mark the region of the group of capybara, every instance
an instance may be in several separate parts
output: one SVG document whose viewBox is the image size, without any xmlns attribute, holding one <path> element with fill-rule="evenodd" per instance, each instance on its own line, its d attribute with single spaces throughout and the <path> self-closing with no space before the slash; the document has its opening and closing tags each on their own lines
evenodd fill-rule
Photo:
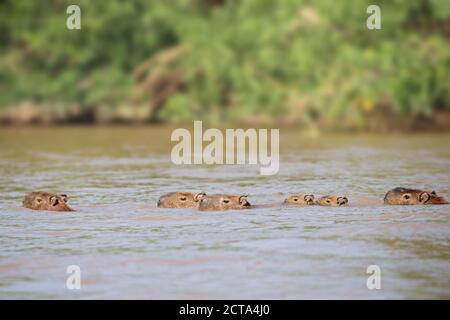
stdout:
<svg viewBox="0 0 450 320">
<path fill-rule="evenodd" d="M 264 205 L 256 206 L 250 204 L 247 200 L 247 195 L 241 195 L 219 194 L 208 195 L 204 193 L 180 192 L 171 192 L 160 197 L 157 203 L 157 208 L 195 208 L 202 211 L 228 210 L 248 209 L 258 207 L 264 207 Z M 430 192 L 421 190 L 397 187 L 387 192 L 384 198 L 384 203 L 390 205 L 409 205 L 448 204 L 447 199 L 442 196 L 438 196 L 434 190 Z M 67 203 L 68 197 L 64 194 L 58 194 L 47 192 L 33 192 L 24 197 L 23 203 L 23 207 L 35 210 L 64 211 L 75 211 Z M 347 197 L 341 196 L 323 196 L 316 200 L 313 194 L 298 193 L 287 198 L 281 204 L 299 206 L 315 205 L 336 207 L 349 205 Z"/>
</svg>

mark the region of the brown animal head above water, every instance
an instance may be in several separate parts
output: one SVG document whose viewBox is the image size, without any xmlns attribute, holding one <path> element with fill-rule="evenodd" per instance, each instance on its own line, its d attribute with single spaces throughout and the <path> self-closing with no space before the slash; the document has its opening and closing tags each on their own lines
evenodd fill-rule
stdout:
<svg viewBox="0 0 450 320">
<path fill-rule="evenodd" d="M 47 192 L 33 192 L 25 196 L 23 200 L 23 207 L 35 210 L 63 211 L 75 211 L 67 203 L 68 197 L 64 194 L 58 194 Z"/>
<path fill-rule="evenodd" d="M 347 204 L 349 202 L 348 201 L 347 197 L 335 196 L 326 196 L 319 198 L 316 202 L 316 204 L 323 206 L 343 206 Z"/>
<path fill-rule="evenodd" d="M 190 192 L 173 192 L 167 194 L 160 197 L 157 203 L 157 208 L 193 208 L 197 207 L 201 199 L 207 195 L 204 193 L 199 193 L 195 194 Z"/>
<path fill-rule="evenodd" d="M 284 203 L 288 204 L 301 205 L 313 205 L 314 203 L 314 196 L 312 195 L 306 195 L 303 193 L 300 193 L 290 196 L 284 200 Z"/>
<path fill-rule="evenodd" d="M 435 191 L 428 192 L 428 191 L 419 190 L 407 188 L 397 187 L 387 192 L 384 198 L 384 203 L 392 205 L 409 205 L 432 204 L 448 204 L 446 197 L 438 196 Z"/>
<path fill-rule="evenodd" d="M 201 200 L 199 206 L 199 210 L 228 210 L 247 209 L 251 208 L 251 204 L 247 201 L 247 197 L 248 196 L 244 195 L 215 194 L 217 195 L 210 195 L 206 197 Z"/>
</svg>

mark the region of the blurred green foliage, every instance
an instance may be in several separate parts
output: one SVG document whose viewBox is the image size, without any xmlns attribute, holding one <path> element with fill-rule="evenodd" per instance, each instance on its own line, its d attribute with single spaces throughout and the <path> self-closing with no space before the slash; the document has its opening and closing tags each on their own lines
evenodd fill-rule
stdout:
<svg viewBox="0 0 450 320">
<path fill-rule="evenodd" d="M 430 117 L 437 111 L 450 109 L 450 6 L 447 0 L 334 1 L 330 0 L 234 1 L 217 0 L 125 1 L 64 1 L 60 0 L 44 1 L 0 1 L 0 109 L 18 105 L 24 101 L 30 101 L 39 107 L 58 108 L 60 113 L 76 104 L 78 112 L 97 114 L 115 114 L 122 108 L 144 108 L 146 112 L 137 113 L 147 120 L 175 122 L 203 119 L 217 122 L 226 121 L 283 122 L 296 124 L 356 128 L 365 128 L 374 115 L 409 117 Z M 381 6 L 382 30 L 368 30 L 366 26 L 367 8 L 371 3 Z M 81 9 L 81 30 L 67 30 L 66 25 L 66 7 L 77 3 Z"/>
</svg>

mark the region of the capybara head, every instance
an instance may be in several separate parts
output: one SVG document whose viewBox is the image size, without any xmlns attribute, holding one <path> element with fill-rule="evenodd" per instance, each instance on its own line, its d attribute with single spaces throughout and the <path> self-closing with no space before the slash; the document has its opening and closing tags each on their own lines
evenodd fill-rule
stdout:
<svg viewBox="0 0 450 320">
<path fill-rule="evenodd" d="M 74 211 L 67 203 L 68 199 L 67 195 L 63 194 L 58 194 L 47 192 L 33 192 L 27 195 L 26 195 L 23 201 L 23 207 L 35 210 L 63 211 Z"/>
<path fill-rule="evenodd" d="M 199 210 L 228 210 L 243 209 L 247 209 L 251 208 L 251 204 L 247 200 L 247 195 L 236 195 L 220 194 L 215 195 L 209 195 L 201 200 L 199 206 Z"/>
<path fill-rule="evenodd" d="M 174 192 L 166 194 L 160 197 L 157 203 L 157 208 L 188 208 L 197 207 L 201 199 L 207 195 L 204 193 L 199 193 L 195 194 L 190 192 Z"/>
<path fill-rule="evenodd" d="M 427 192 L 429 191 L 418 190 L 414 189 L 397 187 L 387 192 L 384 198 L 384 203 L 392 205 L 408 205 L 431 204 L 449 204 L 446 198 L 442 196 L 438 196 L 435 191 Z"/>
<path fill-rule="evenodd" d="M 347 204 L 349 202 L 348 201 L 347 197 L 337 196 L 325 196 L 320 198 L 319 198 L 316 203 L 319 205 L 324 206 L 342 206 Z"/>
<path fill-rule="evenodd" d="M 307 195 L 303 193 L 297 193 L 299 194 L 292 195 L 285 199 L 284 203 L 298 205 L 313 205 L 314 203 L 314 196 L 312 195 Z"/>
</svg>

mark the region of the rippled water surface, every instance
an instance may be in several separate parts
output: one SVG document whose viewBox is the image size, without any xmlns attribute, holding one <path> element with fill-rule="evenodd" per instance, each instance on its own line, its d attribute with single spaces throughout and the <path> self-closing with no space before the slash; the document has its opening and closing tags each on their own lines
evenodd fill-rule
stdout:
<svg viewBox="0 0 450 320">
<path fill-rule="evenodd" d="M 386 206 L 381 203 L 385 192 L 396 185 L 430 189 L 450 197 L 450 164 L 449 135 L 323 136 L 311 138 L 294 131 L 281 130 L 280 170 L 277 176 L 260 176 L 258 166 L 175 166 L 170 160 L 170 128 L 98 128 L 70 127 L 66 128 L 0 128 L 0 298 L 147 298 L 204 299 L 234 298 L 275 299 L 315 298 L 450 298 L 450 206 Z M 278 206 L 243 211 L 201 212 L 192 209 L 156 209 L 155 204 L 159 195 L 176 190 L 186 190 L 248 194 L 251 204 L 277 203 L 293 192 L 308 191 L 316 195 L 341 194 L 349 198 L 351 206 L 338 208 L 313 207 L 301 208 Z M 21 199 L 28 191 L 45 190 L 69 194 L 71 205 L 78 210 L 73 213 L 39 212 L 21 208 Z M 66 267 L 77 264 L 81 268 L 82 290 L 66 290 Z M 381 290 L 368 290 L 366 268 L 374 263 L 381 268 Z"/>
</svg>

